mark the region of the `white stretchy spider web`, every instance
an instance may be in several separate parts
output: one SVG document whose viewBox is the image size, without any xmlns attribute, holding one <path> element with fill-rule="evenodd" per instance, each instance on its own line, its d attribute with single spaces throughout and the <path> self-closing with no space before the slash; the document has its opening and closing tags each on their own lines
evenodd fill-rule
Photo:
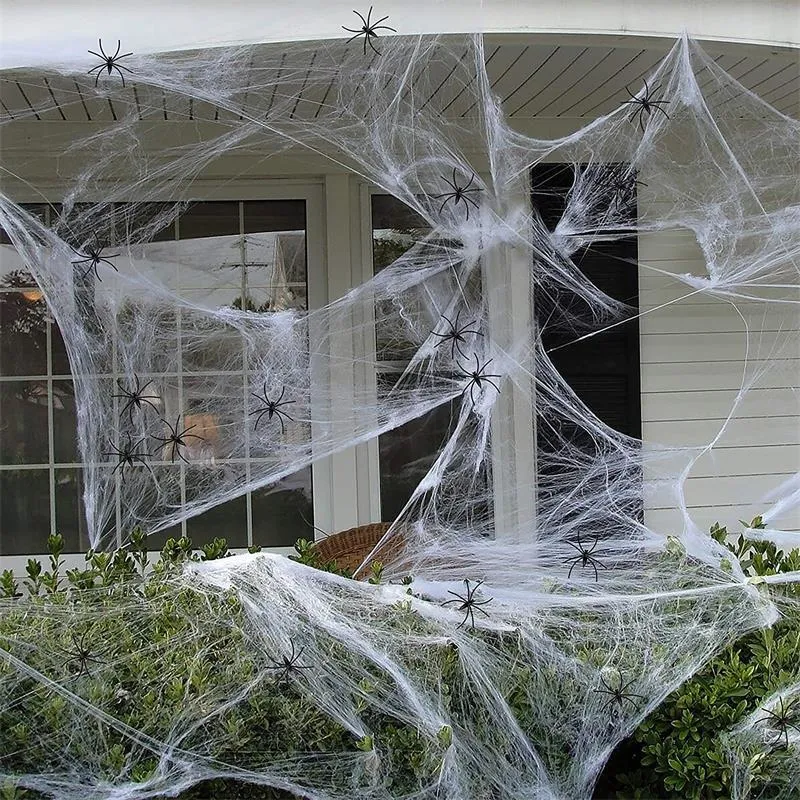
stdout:
<svg viewBox="0 0 800 800">
<path fill-rule="evenodd" d="M 645 715 L 728 641 L 777 617 L 768 595 L 751 586 L 730 554 L 694 524 L 683 491 L 693 467 L 737 421 L 737 410 L 762 379 L 796 352 L 796 333 L 757 329 L 742 337 L 743 375 L 729 418 L 706 448 L 645 445 L 603 425 L 566 384 L 541 342 L 548 321 L 535 313 L 535 303 L 551 303 L 567 342 L 635 317 L 637 312 L 593 286 L 576 263 L 585 248 L 626 236 L 681 230 L 693 233 L 705 257 L 707 274 L 677 276 L 682 289 L 660 315 L 704 297 L 763 306 L 764 320 L 796 301 L 800 239 L 800 127 L 734 81 L 692 41 L 680 40 L 646 80 L 660 107 L 626 104 L 567 137 L 548 141 L 530 138 L 512 129 L 489 85 L 481 37 L 381 38 L 379 57 L 340 42 L 228 48 L 127 59 L 144 103 L 191 99 L 196 117 L 219 116 L 213 135 L 156 153 L 145 150 L 139 108 L 114 99 L 120 118 L 74 147 L 86 165 L 64 193 L 62 216 L 48 227 L 2 195 L 0 221 L 38 282 L 66 340 L 76 386 L 80 447 L 86 466 L 85 506 L 92 544 L 102 549 L 140 524 L 151 534 L 454 401 L 452 433 L 388 536 L 402 552 L 385 566 L 387 580 L 414 575 L 411 599 L 399 585 L 374 586 L 342 580 L 271 555 L 244 555 L 195 567 L 180 579 L 199 592 L 235 591 L 245 605 L 244 647 L 271 656 L 296 642 L 315 670 L 298 678 L 307 697 L 359 738 L 371 734 L 356 697 L 369 665 L 387 678 L 373 699 L 381 710 L 434 742 L 445 725 L 453 732 L 437 775 L 403 796 L 462 798 L 586 798 L 612 749 Z M 304 152 L 326 157 L 406 204 L 424 220 L 431 232 L 369 281 L 322 308 L 264 313 L 194 304 L 161 277 L 172 251 L 152 239 L 192 200 L 194 179 L 223 156 Z M 22 679 L 38 681 L 73 707 L 77 731 L 67 751 L 53 753 L 40 772 L 16 776 L 21 784 L 67 798 L 156 796 L 208 777 L 238 774 L 245 780 L 296 789 L 316 798 L 393 797 L 388 756 L 377 739 L 372 750 L 282 757 L 250 751 L 237 766 L 217 759 L 210 721 L 248 698 L 270 673 L 263 658 L 249 686 L 220 684 L 214 695 L 186 699 L 186 712 L 162 738 L 116 723 L 106 702 L 30 667 L 22 653 L 6 655 L 4 699 Z M 201 411 L 218 420 L 213 459 L 197 429 L 179 445 L 162 441 L 187 427 L 180 401 L 181 361 L 203 358 L 214 364 Z M 571 165 L 575 176 L 553 232 L 528 202 L 530 169 L 549 162 Z M 159 756 L 157 768 L 138 784 L 124 766 L 110 778 L 98 769 L 91 721 L 124 739 L 129 764 L 145 753 Z M 420 663 L 419 651 L 455 643 L 465 679 L 464 695 L 450 702 L 437 693 L 436 672 Z M 516 640 L 515 658 L 473 636 L 449 593 L 464 593 L 466 579 L 489 604 L 475 611 L 475 626 Z M 398 343 L 412 353 L 408 367 L 385 398 L 352 376 L 370 371 Z M 798 505 L 797 479 L 776 487 L 758 534 L 790 545 L 796 538 L 775 523 Z M 641 520 L 642 494 L 662 492 L 684 521 L 670 539 Z M 523 667 L 534 720 L 520 721 L 512 714 L 503 676 Z M 539 480 L 527 480 L 520 428 L 507 423 L 547 432 L 537 455 Z M 109 375 L 159 401 L 127 409 Z M 88 97 L 116 96 L 116 81 L 75 76 Z M 389 616 L 407 598 L 415 620 L 402 635 Z M 115 213 L 115 240 L 102 240 L 112 264 L 89 260 Z M 369 342 L 378 328 L 378 349 L 353 365 L 354 341 Z M 292 403 L 256 421 L 265 404 L 257 395 Z M 147 597 L 130 598 L 130 617 L 149 614 Z M 135 456 L 123 469 L 113 451 L 129 444 Z M 244 362 L 250 383 L 244 389 L 223 374 L 241 372 Z M 446 333 L 456 320 L 469 331 L 456 343 Z M 608 691 L 622 685 L 633 699 L 616 704 Z M 448 199 L 453 186 L 473 190 Z M 340 788 L 344 768 L 352 785 Z"/>
</svg>

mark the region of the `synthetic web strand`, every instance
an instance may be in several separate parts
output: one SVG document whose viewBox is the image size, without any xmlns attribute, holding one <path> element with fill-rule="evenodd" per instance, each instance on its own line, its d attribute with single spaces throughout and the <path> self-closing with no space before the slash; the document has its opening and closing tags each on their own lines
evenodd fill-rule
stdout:
<svg viewBox="0 0 800 800">
<path fill-rule="evenodd" d="M 73 173 L 44 221 L 4 194 L 0 199 L 0 222 L 16 248 L 3 253 L 7 289 L 34 277 L 65 340 L 74 379 L 88 536 L 100 552 L 140 526 L 151 535 L 442 408 L 451 408 L 448 434 L 380 548 L 384 584 L 357 583 L 266 554 L 230 557 L 120 590 L 76 589 L 69 603 L 23 600 L 4 605 L 0 713 L 16 744 L 0 760 L 0 778 L 68 800 L 151 797 L 180 791 L 204 779 L 230 776 L 316 798 L 447 798 L 469 800 L 587 798 L 610 753 L 658 703 L 729 642 L 778 618 L 770 593 L 798 576 L 790 572 L 755 585 L 729 551 L 693 523 L 687 488 L 694 466 L 747 426 L 741 407 L 796 354 L 797 331 L 779 316 L 796 308 L 800 223 L 799 124 L 772 109 L 726 74 L 693 41 L 681 40 L 616 110 L 562 139 L 544 142 L 515 132 L 489 85 L 481 37 L 381 38 L 378 55 L 341 42 L 239 47 L 126 59 L 126 84 L 53 67 L 50 78 L 77 81 L 73 102 L 111 102 L 117 118 L 66 148 Z M 303 257 L 272 232 L 180 240 L 173 233 L 190 212 L 199 178 L 246 155 L 248 164 L 300 152 L 348 171 L 406 205 L 411 223 L 376 240 L 391 255 L 375 276 L 327 305 L 307 309 Z M 704 448 L 645 443 L 615 431 L 584 404 L 554 362 L 570 346 L 647 317 L 678 325 L 697 302 L 744 305 L 740 384 L 726 417 Z M 680 298 L 640 312 L 592 282 L 580 267 L 614 241 L 690 232 L 707 262 L 705 275 L 675 274 Z M 760 537 L 787 542 L 800 495 L 790 479 L 771 493 Z M 187 108 L 200 136 L 151 150 L 156 121 L 166 108 Z M 253 247 L 269 272 L 270 295 L 255 304 L 259 281 L 225 284 L 220 267 L 241 259 Z M 684 522 L 679 530 L 662 531 L 642 517 L 643 498 Z M 226 299 L 197 292 L 211 277 L 222 280 Z M 369 376 L 395 376 L 378 392 Z M 619 259 L 614 268 L 635 273 L 637 264 Z M 412 743 L 426 754 L 404 762 Z"/>
</svg>

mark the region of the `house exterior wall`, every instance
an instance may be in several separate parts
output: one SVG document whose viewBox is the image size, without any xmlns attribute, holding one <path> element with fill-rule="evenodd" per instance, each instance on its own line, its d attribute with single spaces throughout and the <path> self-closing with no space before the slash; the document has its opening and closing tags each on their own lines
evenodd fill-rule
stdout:
<svg viewBox="0 0 800 800">
<path fill-rule="evenodd" d="M 646 447 L 657 443 L 669 446 L 705 446 L 723 429 L 744 380 L 768 367 L 734 410 L 731 421 L 712 450 L 701 455 L 685 482 L 685 502 L 691 518 L 703 529 L 714 523 L 733 525 L 765 511 L 769 494 L 800 471 L 800 398 L 796 388 L 800 365 L 800 314 L 796 305 L 741 301 L 734 304 L 705 295 L 685 297 L 693 291 L 686 284 L 659 272 L 705 274 L 705 260 L 692 233 L 675 231 L 639 235 L 640 335 L 643 441 Z M 675 497 L 666 487 L 654 486 L 645 497 L 646 524 L 663 534 L 684 528 Z M 773 526 L 800 531 L 800 511 L 795 509 L 773 520 Z M 658 201 L 644 192 L 639 201 L 652 207 Z M 645 478 L 655 479 L 655 468 Z M 662 308 L 679 297 L 684 300 Z M 786 290 L 775 295 L 787 297 Z"/>
</svg>

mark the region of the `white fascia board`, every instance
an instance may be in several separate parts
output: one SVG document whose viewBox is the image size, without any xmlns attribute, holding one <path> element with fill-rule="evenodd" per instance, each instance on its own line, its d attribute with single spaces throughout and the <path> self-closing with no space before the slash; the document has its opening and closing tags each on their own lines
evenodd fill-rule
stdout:
<svg viewBox="0 0 800 800">
<path fill-rule="evenodd" d="M 341 26 L 360 28 L 352 0 L 236 0 L 230 4 L 216 0 L 136 0 L 41 0 L 33 5 L 27 0 L 0 0 L 0 68 L 54 65 L 77 67 L 92 60 L 86 49 L 96 49 L 99 37 L 114 51 L 117 39 L 122 39 L 124 50 L 142 54 L 252 43 L 325 39 L 350 36 Z M 776 48 L 800 48 L 800 12 L 797 0 L 557 0 L 405 0 L 401 3 L 384 0 L 374 5 L 372 21 L 389 14 L 386 23 L 404 34 L 435 33 L 503 33 L 563 35 L 586 34 L 620 37 L 675 37 L 685 33 L 702 40 L 766 45 Z M 366 14 L 369 7 L 365 1 L 359 12 Z"/>
</svg>

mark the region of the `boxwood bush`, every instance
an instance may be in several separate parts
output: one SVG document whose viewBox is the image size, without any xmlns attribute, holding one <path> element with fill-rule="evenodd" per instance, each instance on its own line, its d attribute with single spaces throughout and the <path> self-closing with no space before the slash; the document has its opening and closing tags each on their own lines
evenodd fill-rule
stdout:
<svg viewBox="0 0 800 800">
<path fill-rule="evenodd" d="M 145 746 L 132 749 L 129 736 L 68 702 L 55 687 L 81 680 L 80 693 L 96 708 L 158 742 L 168 740 L 175 719 L 192 712 L 199 715 L 184 745 L 201 753 L 205 742 L 214 742 L 207 758 L 249 769 L 272 757 L 301 759 L 319 754 L 369 751 L 374 746 L 370 736 L 359 740 L 313 705 L 290 682 L 262 685 L 243 701 L 212 717 L 205 714 L 265 669 L 257 654 L 243 646 L 244 610 L 234 594 L 197 592 L 172 580 L 187 560 L 211 560 L 227 556 L 226 544 L 220 538 L 196 550 L 189 539 L 169 539 L 155 564 L 149 566 L 145 535 L 135 530 L 130 545 L 113 553 L 87 553 L 85 568 L 63 572 L 61 536 L 51 536 L 49 564 L 30 559 L 24 577 L 2 572 L 0 583 L 0 645 L 10 658 L 0 659 L 0 773 L 13 774 L 55 771 L 59 752 L 71 753 L 92 765 L 88 783 L 106 780 L 148 781 L 159 769 L 157 756 Z M 720 734 L 755 710 L 772 691 L 800 679 L 800 612 L 791 604 L 774 628 L 742 636 L 666 700 L 614 754 L 598 785 L 596 798 L 730 798 L 732 769 Z M 447 727 L 431 738 L 371 709 L 370 698 L 381 675 L 359 685 L 360 708 L 388 758 L 387 789 L 401 796 L 434 779 L 450 742 Z M 732 544 L 726 530 L 716 525 L 711 534 L 728 546 L 752 576 L 800 570 L 800 550 L 785 554 L 769 543 L 741 538 Z M 284 800 L 291 796 L 280 790 L 239 781 L 194 775 L 180 795 L 185 800 L 237 798 L 259 800 Z M 457 708 L 460 694 L 466 692 L 455 646 L 445 645 L 425 655 L 425 668 Z M 503 690 L 520 720 L 537 718 L 524 706 L 526 675 L 524 667 L 506 677 Z M 57 784 L 38 792 L 0 785 L 0 800 L 59 796 Z M 335 564 L 321 564 L 310 543 L 300 541 L 296 560 L 313 567 L 336 571 Z M 751 772 L 755 788 L 770 781 L 770 759 L 786 755 L 768 752 Z M 399 602 L 392 623 L 406 630 L 426 623 Z M 351 762 L 328 780 L 344 790 L 352 780 Z M 800 599 L 796 585 L 770 587 L 788 602 Z M 480 631 L 491 647 L 511 647 L 502 634 Z M 114 661 L 114 682 L 103 680 L 95 666 Z M 381 566 L 374 564 L 371 581 L 381 581 Z M 475 798 L 492 790 L 475 784 Z M 14 658 L 27 665 L 27 672 L 14 666 Z M 343 658 L 331 641 L 331 656 Z M 66 621 L 81 619 L 78 631 Z"/>
</svg>

